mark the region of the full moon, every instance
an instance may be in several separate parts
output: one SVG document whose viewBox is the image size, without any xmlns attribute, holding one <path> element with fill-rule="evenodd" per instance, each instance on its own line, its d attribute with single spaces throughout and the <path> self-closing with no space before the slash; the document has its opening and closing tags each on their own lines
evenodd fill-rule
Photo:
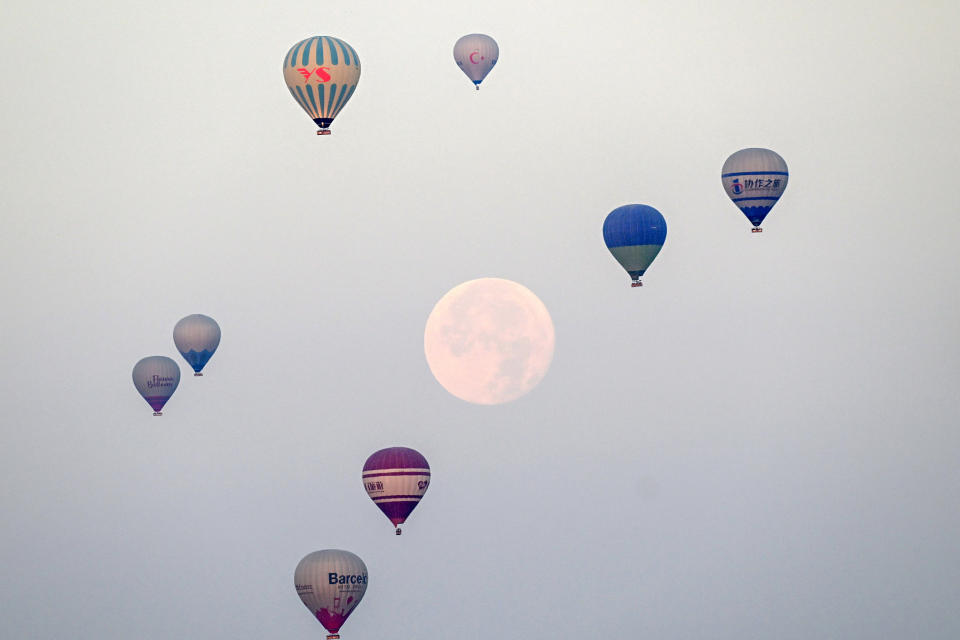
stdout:
<svg viewBox="0 0 960 640">
<path fill-rule="evenodd" d="M 538 297 L 527 288 L 510 280 L 495 278 L 483 278 L 462 283 L 445 294 L 434 307 L 427 320 L 424 339 L 425 356 L 430 369 L 437 381 L 451 394 L 468 402 L 488 405 L 509 402 L 529 392 L 543 379 L 552 361 L 555 337 L 553 324 L 548 310 Z"/>
</svg>

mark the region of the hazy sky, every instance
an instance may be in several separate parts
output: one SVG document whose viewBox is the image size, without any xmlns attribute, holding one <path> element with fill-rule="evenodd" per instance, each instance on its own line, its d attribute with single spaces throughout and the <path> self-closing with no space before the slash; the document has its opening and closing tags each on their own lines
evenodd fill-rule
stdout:
<svg viewBox="0 0 960 640">
<path fill-rule="evenodd" d="M 343 547 L 363 557 L 371 573 L 366 597 L 343 628 L 343 639 L 404 638 L 951 639 L 960 636 L 960 477 L 957 397 L 960 363 L 956 183 L 960 156 L 960 6 L 955 2 L 687 2 L 419 3 L 9 2 L 0 7 L 2 269 L 0 319 L 2 443 L 0 450 L 0 637 L 33 639 L 318 638 L 325 633 L 295 595 L 293 568 L 311 550 Z M 436 301 L 455 284 L 483 276 L 509 278 L 533 290 L 552 312 L 557 344 L 551 371 L 531 394 L 504 406 L 475 406 L 447 394 L 432 378 L 423 354 L 423 324 Z M 310 35 L 335 35 L 354 46 L 364 66 L 359 88 L 323 139 L 282 84 L 281 61 L 291 44 Z M 394 445 L 416 447 L 432 464 L 432 486 L 399 538 L 361 487 L 361 465 L 373 450 Z M 790 186 L 757 235 L 723 193 L 719 169 L 729 153 L 750 145 L 773 148 L 789 163 Z M 657 207 L 669 223 L 666 245 L 637 290 L 603 245 L 601 226 L 609 210 L 632 201 Z M 192 312 L 215 317 L 224 337 L 203 378 L 194 379 L 173 348 L 172 326 Z M 185 376 L 161 418 L 154 418 L 129 378 L 135 361 L 154 354 L 176 357 Z M 452 60 L 452 43 L 470 31 L 490 33 L 500 45 L 500 61 L 478 93 Z"/>
</svg>

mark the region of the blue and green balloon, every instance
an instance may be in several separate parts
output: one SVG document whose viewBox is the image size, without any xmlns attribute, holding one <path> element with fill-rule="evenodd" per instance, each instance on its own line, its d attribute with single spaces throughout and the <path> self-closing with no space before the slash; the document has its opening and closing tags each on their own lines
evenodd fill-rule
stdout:
<svg viewBox="0 0 960 640">
<path fill-rule="evenodd" d="M 629 204 L 614 209 L 604 221 L 603 230 L 604 241 L 613 256 L 630 275 L 633 287 L 642 286 L 641 278 L 660 251 L 666 238 L 667 226 L 664 217 L 653 207 L 640 204 Z"/>
</svg>

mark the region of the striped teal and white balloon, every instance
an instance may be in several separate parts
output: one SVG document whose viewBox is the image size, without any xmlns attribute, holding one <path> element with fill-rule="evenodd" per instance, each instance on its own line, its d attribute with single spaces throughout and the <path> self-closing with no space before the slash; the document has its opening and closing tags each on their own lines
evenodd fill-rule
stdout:
<svg viewBox="0 0 960 640">
<path fill-rule="evenodd" d="M 359 59 L 354 49 L 343 40 L 328 36 L 315 36 L 303 40 L 293 45 L 284 58 L 283 69 L 285 83 L 294 99 L 319 127 L 318 135 L 329 135 L 329 126 L 353 95 L 359 80 L 361 68 Z"/>
<path fill-rule="evenodd" d="M 753 233 L 762 231 L 760 225 L 782 195 L 788 183 L 788 170 L 784 159 L 774 151 L 763 148 L 745 148 L 734 153 L 725 162 L 722 169 L 722 183 L 727 194 L 754 226 Z"/>
<path fill-rule="evenodd" d="M 479 91 L 479 85 L 497 63 L 499 56 L 499 49 L 495 40 L 486 34 L 469 34 L 458 39 L 453 48 L 454 58 L 460 68 L 475 85 Z"/>
</svg>

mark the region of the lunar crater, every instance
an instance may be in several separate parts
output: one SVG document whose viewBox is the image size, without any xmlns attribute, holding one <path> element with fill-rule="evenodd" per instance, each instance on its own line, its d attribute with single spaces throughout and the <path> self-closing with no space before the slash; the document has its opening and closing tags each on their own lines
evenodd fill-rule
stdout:
<svg viewBox="0 0 960 640">
<path fill-rule="evenodd" d="M 545 306 L 530 290 L 515 282 L 496 278 L 485 278 L 466 282 L 453 288 L 436 304 L 427 321 L 424 339 L 425 353 L 430 370 L 439 383 L 450 393 L 469 402 L 481 404 L 497 404 L 513 400 L 529 392 L 544 378 L 552 360 L 555 337 L 553 323 Z"/>
</svg>

